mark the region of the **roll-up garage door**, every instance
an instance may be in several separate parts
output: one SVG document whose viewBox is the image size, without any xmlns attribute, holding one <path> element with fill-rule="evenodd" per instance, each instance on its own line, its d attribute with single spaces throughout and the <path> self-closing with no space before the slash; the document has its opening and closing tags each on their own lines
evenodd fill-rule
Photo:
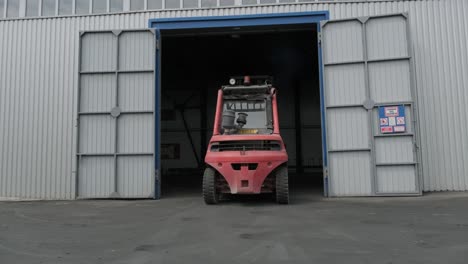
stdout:
<svg viewBox="0 0 468 264">
<path fill-rule="evenodd" d="M 78 104 L 78 136 L 77 157 L 78 161 L 77 186 L 77 198 L 153 198 L 155 194 L 155 117 L 154 113 L 155 103 L 155 33 L 149 30 L 133 30 L 129 31 L 105 31 L 81 32 L 80 37 L 80 54 Z"/>
<path fill-rule="evenodd" d="M 328 164 L 325 173 L 329 196 L 421 195 L 420 180 L 420 172 L 417 135 L 417 117 L 415 110 L 416 98 L 408 21 L 406 13 L 382 16 L 357 18 L 322 22 L 322 51 L 324 71 L 325 112 Z"/>
</svg>

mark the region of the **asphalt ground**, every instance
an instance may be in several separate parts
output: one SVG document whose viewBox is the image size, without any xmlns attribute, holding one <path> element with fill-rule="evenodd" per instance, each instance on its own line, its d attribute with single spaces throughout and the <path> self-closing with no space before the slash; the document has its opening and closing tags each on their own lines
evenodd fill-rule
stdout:
<svg viewBox="0 0 468 264">
<path fill-rule="evenodd" d="M 468 263 L 468 193 L 434 193 L 418 197 L 396 198 L 323 198 L 318 190 L 293 190 L 290 205 L 277 205 L 269 195 L 233 197 L 215 206 L 206 206 L 197 190 L 173 191 L 160 200 L 97 200 L 0 202 L 0 263 L 181 263 L 395 263 Z"/>
</svg>

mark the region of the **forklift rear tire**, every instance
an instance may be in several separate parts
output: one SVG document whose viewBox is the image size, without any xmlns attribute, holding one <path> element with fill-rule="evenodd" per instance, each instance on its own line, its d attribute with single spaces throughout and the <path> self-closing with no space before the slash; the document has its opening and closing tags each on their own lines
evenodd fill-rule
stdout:
<svg viewBox="0 0 468 264">
<path fill-rule="evenodd" d="M 216 190 L 216 172 L 214 169 L 210 168 L 206 168 L 204 172 L 203 179 L 203 194 L 204 200 L 206 204 L 217 204 L 218 202 L 219 195 Z"/>
<path fill-rule="evenodd" d="M 275 173 L 276 183 L 276 199 L 277 203 L 282 204 L 289 204 L 289 187 L 288 174 L 288 170 L 287 166 L 282 166 L 277 169 Z"/>
</svg>

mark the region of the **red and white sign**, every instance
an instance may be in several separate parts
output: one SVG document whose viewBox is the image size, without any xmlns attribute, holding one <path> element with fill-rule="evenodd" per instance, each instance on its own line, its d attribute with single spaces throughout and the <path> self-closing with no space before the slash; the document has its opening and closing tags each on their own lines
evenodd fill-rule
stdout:
<svg viewBox="0 0 468 264">
<path fill-rule="evenodd" d="M 405 132 L 405 126 L 395 126 L 394 128 L 394 132 Z"/>
<path fill-rule="evenodd" d="M 404 125 L 405 123 L 405 117 L 397 117 L 396 124 L 399 125 Z"/>
<path fill-rule="evenodd" d="M 388 125 L 388 118 L 380 118 L 380 125 L 383 126 Z"/>
<path fill-rule="evenodd" d="M 394 107 L 386 107 L 384 108 L 385 116 L 390 117 L 394 117 L 399 116 L 399 111 L 397 106 L 392 106 Z"/>
<path fill-rule="evenodd" d="M 381 133 L 392 133 L 393 131 L 393 127 L 381 127 Z"/>
</svg>

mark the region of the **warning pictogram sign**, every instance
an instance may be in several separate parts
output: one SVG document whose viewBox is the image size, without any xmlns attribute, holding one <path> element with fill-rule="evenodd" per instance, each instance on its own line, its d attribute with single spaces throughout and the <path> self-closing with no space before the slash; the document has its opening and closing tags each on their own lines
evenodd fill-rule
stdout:
<svg viewBox="0 0 468 264">
<path fill-rule="evenodd" d="M 400 105 L 396 106 L 383 106 L 379 107 L 380 132 L 385 134 L 388 133 L 402 133 L 406 132 L 405 108 L 404 105 Z"/>
</svg>

